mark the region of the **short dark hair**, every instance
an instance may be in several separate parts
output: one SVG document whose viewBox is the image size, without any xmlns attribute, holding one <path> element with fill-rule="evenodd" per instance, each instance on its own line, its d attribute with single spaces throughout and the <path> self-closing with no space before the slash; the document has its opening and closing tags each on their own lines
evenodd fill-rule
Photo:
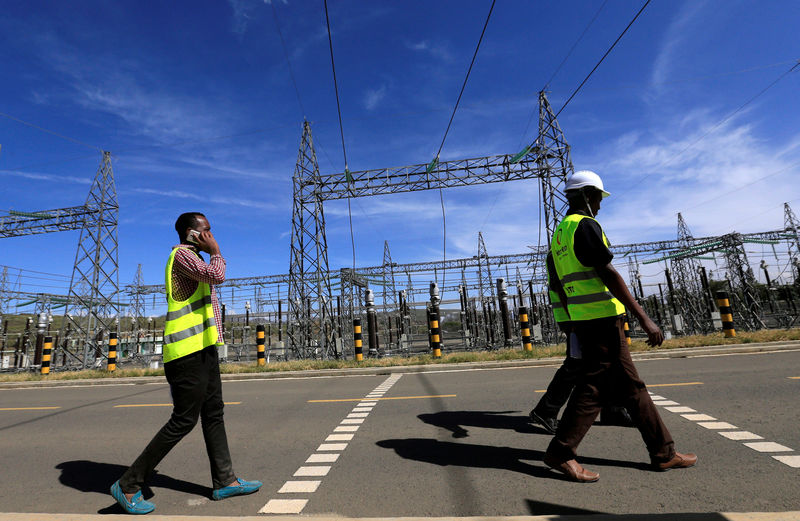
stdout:
<svg viewBox="0 0 800 521">
<path fill-rule="evenodd" d="M 199 212 L 188 212 L 180 215 L 175 223 L 175 229 L 179 236 L 180 241 L 182 242 L 186 239 L 185 235 L 187 227 L 188 229 L 196 225 L 198 217 L 206 218 L 204 214 Z"/>
</svg>

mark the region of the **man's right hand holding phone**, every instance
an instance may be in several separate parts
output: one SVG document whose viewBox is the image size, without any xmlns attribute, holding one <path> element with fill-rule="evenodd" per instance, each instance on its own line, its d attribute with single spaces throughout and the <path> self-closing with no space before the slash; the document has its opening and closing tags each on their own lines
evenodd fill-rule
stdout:
<svg viewBox="0 0 800 521">
<path fill-rule="evenodd" d="M 220 250 L 219 246 L 211 231 L 203 231 L 199 232 L 195 230 L 191 230 L 189 236 L 195 240 L 191 241 L 196 245 L 198 249 L 212 255 L 220 255 Z"/>
</svg>

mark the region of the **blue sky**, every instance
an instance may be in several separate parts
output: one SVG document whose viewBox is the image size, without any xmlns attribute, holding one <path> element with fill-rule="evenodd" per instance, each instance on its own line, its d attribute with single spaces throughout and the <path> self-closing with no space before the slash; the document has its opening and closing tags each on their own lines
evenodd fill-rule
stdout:
<svg viewBox="0 0 800 521">
<path fill-rule="evenodd" d="M 8 1 L 0 21 L 0 112 L 71 138 L 57 136 L 0 116 L 0 217 L 9 209 L 28 211 L 82 205 L 102 155 L 96 148 L 112 151 L 120 205 L 120 281 L 130 283 L 140 262 L 147 283 L 161 283 L 167 251 L 175 243 L 174 218 L 183 211 L 206 212 L 228 260 L 228 277 L 288 272 L 292 178 L 305 115 L 310 120 L 322 174 L 344 171 L 322 0 L 275 0 L 274 6 L 261 0 L 145 2 L 109 2 Z M 777 229 L 782 226 L 784 201 L 800 213 L 800 111 L 800 66 L 732 117 L 724 119 L 797 64 L 800 3 L 794 1 L 654 0 L 559 118 L 576 166 L 600 172 L 611 195 L 599 216 L 611 241 L 618 243 L 675 238 L 677 212 L 681 211 L 695 236 Z M 491 2 L 487 1 L 378 1 L 330 0 L 329 7 L 350 170 L 428 163 L 437 151 Z M 441 157 L 446 160 L 516 152 L 535 137 L 536 121 L 525 131 L 538 94 L 599 9 L 599 15 L 549 85 L 551 104 L 557 111 L 642 5 L 641 1 L 498 1 Z M 538 195 L 534 181 L 445 191 L 448 258 L 474 256 L 481 230 L 490 254 L 520 253 L 538 240 Z M 442 222 L 437 191 L 352 200 L 358 265 L 380 265 L 386 239 L 396 263 L 441 259 Z M 78 232 L 3 239 L 0 264 L 64 275 L 71 274 Z M 331 269 L 352 263 L 346 202 L 325 204 Z M 275 7 L 304 110 L 299 106 L 273 15 Z M 61 281 L 40 281 L 56 293 Z"/>
</svg>

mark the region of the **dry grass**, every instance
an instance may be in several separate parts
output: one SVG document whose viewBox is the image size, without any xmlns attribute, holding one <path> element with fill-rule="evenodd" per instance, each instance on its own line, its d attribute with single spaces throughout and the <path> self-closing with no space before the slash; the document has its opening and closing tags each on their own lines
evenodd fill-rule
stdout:
<svg viewBox="0 0 800 521">
<path fill-rule="evenodd" d="M 565 344 L 560 344 L 555 346 L 537 347 L 530 353 L 521 350 L 509 349 L 490 351 L 445 353 L 440 360 L 427 355 L 410 357 L 399 357 L 367 359 L 361 362 L 350 360 L 300 360 L 271 363 L 264 367 L 259 367 L 252 363 L 228 363 L 221 366 L 221 373 L 234 374 L 269 372 L 281 372 L 351 368 L 408 366 L 533 359 L 564 356 Z M 738 332 L 736 338 L 724 338 L 722 333 L 674 338 L 666 341 L 659 349 L 672 349 L 690 347 L 759 343 L 781 341 L 800 340 L 800 327 L 787 330 L 768 330 L 752 332 Z M 31 373 L 0 374 L 0 382 L 91 379 L 104 378 L 108 379 L 150 376 L 163 376 L 163 369 L 135 368 L 124 368 L 111 373 L 101 370 L 93 370 L 54 372 L 47 376 Z M 631 347 L 632 352 L 653 351 L 643 340 L 635 339 Z"/>
</svg>

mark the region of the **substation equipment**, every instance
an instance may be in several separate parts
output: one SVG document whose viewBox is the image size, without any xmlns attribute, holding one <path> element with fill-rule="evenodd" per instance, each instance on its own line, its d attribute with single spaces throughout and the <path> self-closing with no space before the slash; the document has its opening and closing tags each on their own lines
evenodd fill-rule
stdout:
<svg viewBox="0 0 800 521">
<path fill-rule="evenodd" d="M 229 360 L 254 360 L 256 356 L 253 322 L 265 327 L 266 359 L 319 358 L 352 358 L 356 352 L 355 337 L 366 339 L 364 352 L 368 357 L 432 353 L 431 317 L 436 317 L 438 350 L 493 349 L 523 345 L 518 315 L 524 315 L 530 341 L 538 345 L 557 343 L 562 335 L 554 322 L 546 290 L 545 261 L 551 235 L 567 209 L 562 187 L 573 170 L 569 148 L 544 92 L 539 94 L 539 130 L 537 139 L 520 153 L 431 163 L 324 175 L 320 173 L 309 122 L 305 121 L 293 181 L 293 207 L 289 273 L 230 279 L 217 287 L 223 311 Z M 779 230 L 695 238 L 679 213 L 676 239 L 610 246 L 616 264 L 627 261 L 630 288 L 636 299 L 665 331 L 675 335 L 704 334 L 723 329 L 716 292 L 726 292 L 736 328 L 746 330 L 797 325 L 800 270 L 800 224 L 788 204 L 784 204 L 784 226 Z M 384 242 L 382 265 L 329 269 L 323 203 L 333 200 L 479 185 L 535 178 L 540 185 L 546 242 L 519 254 L 489 255 L 482 233 L 478 232 L 477 253 L 474 257 L 401 264 L 393 261 L 388 242 Z M 158 358 L 159 325 L 145 313 L 147 297 L 165 293 L 163 285 L 144 285 L 140 264 L 133 282 L 124 288 L 128 301 L 122 304 L 118 280 L 117 203 L 109 152 L 105 152 L 84 206 L 34 212 L 17 212 L 0 219 L 0 238 L 81 229 L 68 296 L 8 290 L 6 271 L 0 279 L 0 315 L 5 301 L 25 299 L 35 302 L 37 319 L 30 319 L 14 350 L 14 367 L 22 367 L 22 358 L 34 349 L 34 365 L 40 363 L 42 341 L 53 309 L 64 307 L 64 319 L 55 341 L 53 369 L 98 366 L 105 355 L 106 338 L 120 334 L 120 310 L 127 308 L 131 331 L 120 340 L 125 343 L 125 358 L 146 363 Z M 758 284 L 744 247 L 754 245 L 785 247 L 793 284 L 777 284 L 762 261 L 766 285 Z M 224 318 L 226 293 L 233 304 L 236 292 L 247 295 L 246 315 Z M 663 262 L 663 282 L 642 282 L 641 266 Z M 629 322 L 634 336 L 643 334 L 634 321 Z M 699 261 L 714 260 L 713 272 Z M 5 329 L 1 349 L 7 353 Z"/>
</svg>

